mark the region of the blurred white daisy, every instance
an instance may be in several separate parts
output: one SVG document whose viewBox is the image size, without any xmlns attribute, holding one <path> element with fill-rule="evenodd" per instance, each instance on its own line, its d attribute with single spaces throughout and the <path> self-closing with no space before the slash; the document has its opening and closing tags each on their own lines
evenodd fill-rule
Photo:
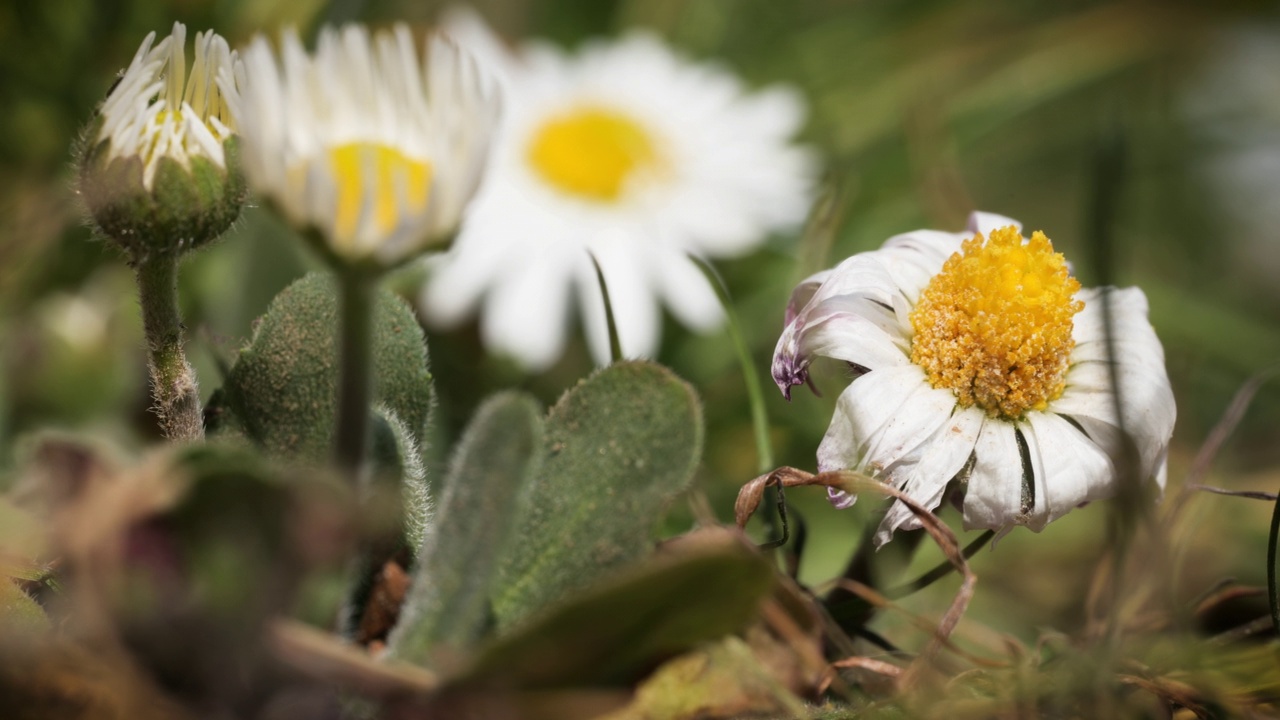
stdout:
<svg viewBox="0 0 1280 720">
<path fill-rule="evenodd" d="M 234 102 L 236 87 L 233 82 L 221 88 L 216 81 L 219 74 L 230 72 L 237 58 L 223 38 L 210 31 L 196 34 L 194 61 L 190 74 L 186 74 L 186 27 L 175 22 L 171 35 L 156 43 L 156 33 L 148 34 L 123 75 L 110 92 L 101 109 L 102 122 L 97 133 L 97 141 L 109 143 L 106 160 L 140 158 L 143 169 L 143 184 L 148 190 L 152 188 L 160 158 L 171 158 L 190 171 L 192 158 L 203 157 L 225 170 L 226 163 L 223 142 L 234 133 L 235 125 L 228 102 Z"/>
<path fill-rule="evenodd" d="M 272 201 L 291 223 L 314 232 L 321 250 L 339 262 L 390 267 L 416 256 L 429 247 L 447 242 L 456 230 L 462 212 L 480 182 L 498 109 L 497 86 L 468 55 L 447 39 L 431 37 L 420 55 L 406 26 L 372 34 L 361 25 L 321 30 L 314 55 L 308 55 L 294 31 L 283 34 L 279 59 L 262 37 L 256 38 L 244 52 L 241 101 L 236 109 L 244 150 L 244 169 L 251 186 Z"/>
<path fill-rule="evenodd" d="M 450 32 L 494 67 L 504 80 L 506 110 L 487 178 L 449 255 L 439 259 L 424 293 L 424 312 L 439 325 L 453 325 L 482 305 L 481 329 L 485 345 L 537 371 L 556 361 L 565 344 L 574 287 L 583 310 L 588 343 L 598 363 L 608 361 L 608 338 L 591 254 L 599 261 L 610 293 L 624 356 L 652 356 L 660 344 L 660 299 L 685 326 L 704 331 L 719 326 L 723 314 L 713 290 L 687 254 L 713 258 L 743 255 L 770 234 L 797 226 L 809 207 L 814 163 L 807 151 L 790 144 L 805 115 L 797 93 L 779 86 L 749 94 L 738 78 L 719 65 L 686 61 L 652 35 L 636 33 L 619 40 L 590 44 L 573 56 L 538 42 L 509 53 L 475 15 L 454 15 Z"/>
<path fill-rule="evenodd" d="M 963 492 L 964 526 L 1002 530 L 1024 524 L 1036 531 L 1081 504 L 1114 495 L 1119 476 L 1113 462 L 1123 440 L 1121 426 L 1135 444 L 1142 477 L 1164 485 L 1175 407 L 1160 343 L 1148 321 L 1146 298 L 1140 289 L 1082 289 L 1042 232 L 1024 240 L 1019 223 L 996 215 L 974 213 L 964 233 L 923 230 L 892 237 L 880 250 L 854 255 L 835 268 L 807 278 L 793 293 L 773 362 L 772 375 L 785 394 L 808 379 L 807 367 L 816 355 L 847 361 L 858 375 L 839 398 L 832 423 L 818 450 L 819 471 L 850 469 L 867 473 L 900 489 L 925 507 L 936 509 L 953 480 Z M 1120 391 L 1121 418 L 1111 388 L 1101 297 L 1109 295 L 1115 331 L 1115 370 Z M 897 528 L 919 528 L 918 520 L 900 503 L 893 503 L 879 529 L 875 542 L 886 543 Z M 832 502 L 845 508 L 857 498 L 833 491 Z"/>
</svg>

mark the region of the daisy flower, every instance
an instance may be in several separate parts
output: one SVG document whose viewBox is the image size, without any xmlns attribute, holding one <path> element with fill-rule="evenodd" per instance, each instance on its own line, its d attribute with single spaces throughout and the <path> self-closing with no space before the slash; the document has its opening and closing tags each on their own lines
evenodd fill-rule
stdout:
<svg viewBox="0 0 1280 720">
<path fill-rule="evenodd" d="M 1147 318 L 1147 302 L 1140 289 L 1081 289 L 1064 260 L 1040 231 L 1025 239 L 1017 222 L 1000 216 L 974 212 L 964 233 L 923 230 L 892 237 L 881 249 L 856 255 L 802 282 L 793 293 L 772 366 L 773 377 L 784 393 L 808 380 L 807 368 L 816 355 L 847 361 L 857 375 L 838 400 L 833 420 L 818 450 L 818 471 L 857 470 L 893 485 L 927 508 L 938 507 L 950 483 L 963 493 L 964 527 L 1004 531 L 1021 524 L 1037 531 L 1077 506 L 1113 495 L 1120 479 L 1113 461 L 1127 433 L 1136 447 L 1140 476 L 1164 486 L 1175 407 L 1159 341 Z M 887 542 L 895 530 L 920 526 L 902 503 L 893 503 L 878 530 L 876 544 Z M 1114 323 L 1114 371 L 1118 379 L 1120 415 L 1112 388 L 1101 300 L 1108 294 Z M 852 504 L 856 498 L 834 490 L 831 500 L 840 508 Z"/>
<path fill-rule="evenodd" d="M 450 239 L 481 177 L 498 108 L 496 85 L 453 42 L 433 36 L 420 55 L 406 26 L 372 34 L 361 25 L 322 29 L 314 55 L 308 55 L 294 31 L 283 34 L 278 58 L 263 37 L 256 37 L 244 52 L 243 93 L 236 111 L 243 140 L 245 172 L 252 187 L 270 200 L 291 223 L 307 230 L 323 254 L 341 264 L 392 267 Z"/>
<path fill-rule="evenodd" d="M 442 327 L 458 323 L 482 305 L 481 332 L 486 345 L 534 370 L 546 369 L 560 354 L 566 341 L 570 305 L 575 293 L 584 313 L 588 344 L 599 363 L 609 359 L 608 338 L 592 256 L 598 260 L 609 290 L 624 356 L 652 356 L 660 343 L 661 300 L 678 320 L 697 331 L 711 330 L 722 322 L 722 311 L 711 286 L 687 255 L 715 258 L 745 254 L 772 232 L 788 230 L 802 220 L 810 203 L 813 163 L 809 154 L 789 142 L 803 120 L 803 105 L 796 93 L 781 86 L 749 93 L 738 78 L 719 65 L 689 62 L 650 34 L 636 33 L 616 41 L 592 43 L 573 56 L 537 41 L 508 52 L 474 14 L 452 19 L 453 34 L 498 70 L 507 90 L 504 121 L 485 184 L 468 214 L 451 254 L 440 259 L 423 295 L 424 313 Z"/>
</svg>

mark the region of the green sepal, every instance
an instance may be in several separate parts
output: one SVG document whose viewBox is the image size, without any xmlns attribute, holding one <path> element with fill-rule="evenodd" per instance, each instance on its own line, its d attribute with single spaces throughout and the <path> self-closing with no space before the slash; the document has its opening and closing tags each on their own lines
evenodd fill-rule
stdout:
<svg viewBox="0 0 1280 720">
<path fill-rule="evenodd" d="M 102 141 L 88 148 L 81 160 L 79 189 L 95 225 L 103 235 L 122 249 L 132 262 L 142 262 L 157 254 L 182 253 L 206 244 L 224 233 L 238 217 L 247 196 L 246 184 L 240 169 L 238 140 L 232 136 L 223 143 L 225 170 L 203 156 L 192 157 L 188 167 L 167 156 L 159 158 L 150 190 L 144 184 L 144 162 L 140 156 L 111 157 L 109 141 Z"/>
</svg>

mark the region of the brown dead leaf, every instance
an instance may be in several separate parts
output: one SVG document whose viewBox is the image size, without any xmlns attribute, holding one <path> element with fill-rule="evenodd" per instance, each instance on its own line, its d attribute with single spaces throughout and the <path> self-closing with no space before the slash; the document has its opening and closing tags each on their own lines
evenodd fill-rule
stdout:
<svg viewBox="0 0 1280 720">
<path fill-rule="evenodd" d="M 361 645 L 369 645 L 376 641 L 383 641 L 398 620 L 410 583 L 410 578 L 401 566 L 393 559 L 386 562 L 374 581 L 360 624 L 356 639 Z"/>
</svg>

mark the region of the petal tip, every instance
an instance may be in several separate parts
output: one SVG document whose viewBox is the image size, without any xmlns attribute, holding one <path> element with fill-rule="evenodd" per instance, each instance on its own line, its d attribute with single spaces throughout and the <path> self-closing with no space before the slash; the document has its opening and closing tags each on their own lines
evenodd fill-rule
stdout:
<svg viewBox="0 0 1280 720">
<path fill-rule="evenodd" d="M 856 495 L 828 486 L 827 491 L 829 500 L 834 507 L 838 509 L 846 509 L 853 506 L 858 499 Z"/>
<path fill-rule="evenodd" d="M 772 378 L 785 398 L 790 402 L 792 387 L 809 383 L 807 368 L 792 356 L 786 353 L 781 353 L 775 356 L 771 371 Z"/>
</svg>

